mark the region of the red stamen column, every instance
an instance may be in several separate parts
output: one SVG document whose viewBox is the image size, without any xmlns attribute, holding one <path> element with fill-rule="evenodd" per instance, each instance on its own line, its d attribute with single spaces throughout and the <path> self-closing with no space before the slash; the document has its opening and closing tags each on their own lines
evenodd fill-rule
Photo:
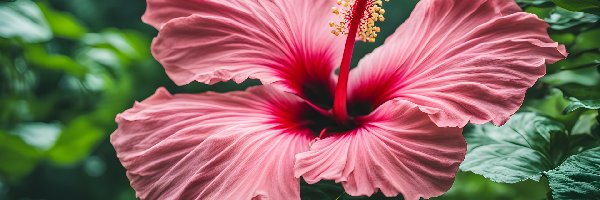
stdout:
<svg viewBox="0 0 600 200">
<path fill-rule="evenodd" d="M 357 34 L 357 31 L 362 19 L 366 9 L 368 0 L 357 0 L 352 10 L 352 16 L 349 22 L 348 33 L 343 54 L 338 81 L 335 92 L 333 111 L 333 114 L 336 121 L 342 125 L 347 125 L 350 121 L 347 111 L 347 87 L 352 56 L 354 46 Z"/>
</svg>

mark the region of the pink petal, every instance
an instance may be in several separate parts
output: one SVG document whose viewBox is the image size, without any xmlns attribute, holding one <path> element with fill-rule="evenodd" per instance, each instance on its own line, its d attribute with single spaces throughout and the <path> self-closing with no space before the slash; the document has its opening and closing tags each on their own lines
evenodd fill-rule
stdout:
<svg viewBox="0 0 600 200">
<path fill-rule="evenodd" d="M 497 125 L 502 125 L 522 104 L 526 90 L 545 74 L 545 65 L 563 59 L 567 54 L 564 46 L 553 42 L 546 32 L 548 25 L 534 15 L 521 12 L 514 1 L 496 0 L 451 1 L 446 0 L 422 0 L 417 6 L 407 21 L 391 36 L 386 40 L 385 44 L 363 59 L 352 73 L 350 80 L 350 101 L 354 104 L 371 104 L 373 108 L 391 99 L 404 99 L 418 104 L 424 112 L 428 113 L 433 121 L 440 126 L 457 126 L 462 127 L 469 121 L 480 124 L 491 121 Z"/>
<path fill-rule="evenodd" d="M 163 0 L 147 0 L 147 6 L 146 11 L 142 17 L 142 21 L 156 28 L 156 29 L 160 29 L 164 24 L 170 20 L 181 17 L 186 17 L 191 15 L 200 11 L 205 12 L 211 7 L 202 6 L 208 2 L 207 0 L 187 0 L 183 1 Z"/>
<path fill-rule="evenodd" d="M 310 140 L 314 137 L 311 132 L 298 130 L 285 123 L 285 117 L 293 117 L 295 113 L 305 108 L 305 104 L 295 96 L 283 93 L 268 87 L 259 86 L 244 92 L 233 92 L 224 94 L 210 93 L 195 95 L 171 95 L 164 89 L 160 89 L 148 99 L 117 116 L 119 127 L 111 136 L 111 140 L 123 165 L 127 170 L 127 175 L 139 199 L 299 199 L 299 181 L 293 174 L 294 154 L 308 150 Z"/>
<path fill-rule="evenodd" d="M 241 82 L 249 78 L 259 79 L 265 84 L 276 82 L 286 90 L 300 94 L 308 87 L 316 88 L 317 93 L 328 93 L 334 86 L 333 68 L 340 62 L 343 38 L 334 36 L 330 31 L 328 20 L 334 17 L 329 8 L 336 3 L 327 0 L 309 1 L 292 1 L 284 0 L 262 1 L 250 0 L 202 1 L 198 0 L 182 4 L 178 1 L 165 1 L 161 3 L 157 0 L 150 3 L 150 7 L 161 5 L 167 8 L 160 8 L 162 14 L 157 9 L 149 9 L 145 19 L 158 26 L 173 16 L 188 16 L 169 20 L 164 24 L 153 44 L 152 50 L 155 57 L 165 68 L 167 73 L 173 81 L 179 85 L 183 85 L 195 80 L 207 84 L 230 80 Z"/>
<path fill-rule="evenodd" d="M 319 140 L 313 144 L 308 152 L 301 153 L 296 156 L 295 171 L 296 177 L 302 176 L 309 183 L 314 183 L 324 179 L 341 182 L 346 192 L 353 196 L 370 195 L 379 190 L 385 195 L 391 197 L 402 193 L 407 200 L 422 198 L 427 198 L 441 195 L 451 187 L 456 172 L 466 153 L 466 144 L 461 134 L 461 129 L 453 127 L 442 128 L 437 126 L 429 119 L 427 115 L 419 110 L 416 105 L 406 101 L 389 101 L 367 116 L 361 117 L 357 120 L 364 122 L 361 126 L 350 132 L 329 137 Z"/>
</svg>

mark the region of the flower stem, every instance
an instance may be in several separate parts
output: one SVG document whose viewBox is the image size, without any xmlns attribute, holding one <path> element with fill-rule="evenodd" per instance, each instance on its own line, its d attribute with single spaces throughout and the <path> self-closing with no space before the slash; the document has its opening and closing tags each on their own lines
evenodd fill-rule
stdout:
<svg viewBox="0 0 600 200">
<path fill-rule="evenodd" d="M 347 87 L 352 56 L 354 46 L 357 35 L 357 31 L 363 17 L 367 4 L 368 0 L 357 0 L 353 8 L 352 13 L 352 17 L 349 23 L 348 32 L 339 73 L 338 81 L 336 87 L 334 101 L 333 111 L 333 115 L 337 122 L 343 125 L 347 125 L 349 122 L 349 117 L 347 111 Z"/>
</svg>

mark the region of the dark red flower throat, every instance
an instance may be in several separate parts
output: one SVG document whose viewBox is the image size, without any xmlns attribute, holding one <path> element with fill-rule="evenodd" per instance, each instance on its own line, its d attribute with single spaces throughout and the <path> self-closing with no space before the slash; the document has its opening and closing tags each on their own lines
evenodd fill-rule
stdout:
<svg viewBox="0 0 600 200">
<path fill-rule="evenodd" d="M 311 129 L 317 133 L 323 133 L 323 129 L 329 132 L 344 132 L 353 129 L 359 124 L 349 113 L 347 102 L 347 92 L 349 75 L 354 45 L 356 41 L 357 36 L 364 41 L 374 42 L 375 38 L 380 29 L 374 25 L 374 21 L 384 21 L 383 14 L 385 10 L 381 9 L 382 1 L 378 0 L 374 2 L 371 0 L 352 0 L 350 1 L 338 1 L 338 5 L 342 5 L 346 8 L 346 12 L 341 17 L 342 21 L 337 25 L 332 21 L 329 26 L 336 28 L 331 32 L 336 35 L 343 34 L 347 34 L 337 84 L 332 98 L 328 91 L 324 91 L 323 87 L 319 84 L 317 85 L 305 86 L 305 96 L 314 104 L 327 110 L 331 109 L 331 112 L 316 111 L 305 115 L 307 121 L 311 121 Z M 353 105 L 350 111 L 354 116 L 367 114 L 372 110 L 372 105 L 368 104 Z M 333 13 L 339 16 L 340 14 L 337 7 L 333 7 Z M 331 101 L 333 101 L 332 109 L 331 106 Z"/>
</svg>

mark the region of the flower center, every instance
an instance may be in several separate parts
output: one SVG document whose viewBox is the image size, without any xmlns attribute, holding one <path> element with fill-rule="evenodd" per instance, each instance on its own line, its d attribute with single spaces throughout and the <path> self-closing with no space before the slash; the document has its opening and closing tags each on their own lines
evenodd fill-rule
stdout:
<svg viewBox="0 0 600 200">
<path fill-rule="evenodd" d="M 379 27 L 375 26 L 375 21 L 385 21 L 383 15 L 386 11 L 380 7 L 384 3 L 380 0 L 338 0 L 337 4 L 343 8 L 333 7 L 331 11 L 340 18 L 340 22 L 337 24 L 331 20 L 330 26 L 334 28 L 331 32 L 336 35 L 345 34 L 347 37 L 343 54 L 338 80 L 335 91 L 333 110 L 333 115 L 336 122 L 344 126 L 348 126 L 351 122 L 347 110 L 347 87 L 351 60 L 355 41 L 358 36 L 363 41 L 374 42 L 380 29 Z"/>
</svg>

